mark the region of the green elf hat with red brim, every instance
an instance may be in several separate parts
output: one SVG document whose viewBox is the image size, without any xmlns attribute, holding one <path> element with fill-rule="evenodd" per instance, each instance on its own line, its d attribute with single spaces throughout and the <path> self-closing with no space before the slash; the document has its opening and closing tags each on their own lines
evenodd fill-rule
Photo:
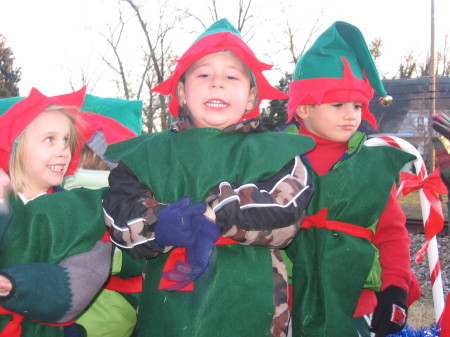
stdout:
<svg viewBox="0 0 450 337">
<path fill-rule="evenodd" d="M 163 95 L 171 95 L 171 100 L 169 104 L 169 111 L 175 119 L 178 115 L 179 106 L 180 106 L 176 91 L 178 83 L 181 77 L 192 64 L 204 56 L 214 53 L 224 51 L 229 51 L 249 68 L 253 75 L 256 83 L 257 95 L 257 101 L 254 108 L 245 114 L 242 119 L 248 119 L 260 115 L 259 105 L 263 99 L 287 99 L 288 95 L 272 87 L 262 73 L 263 71 L 272 69 L 272 65 L 267 64 L 259 61 L 253 52 L 243 40 L 240 34 L 230 23 L 227 19 L 221 19 L 212 25 L 202 34 L 196 40 L 177 62 L 176 67 L 172 76 L 152 89 L 151 92 L 157 92 Z"/>
<path fill-rule="evenodd" d="M 79 90 L 71 93 L 57 96 L 45 96 L 35 88 L 32 88 L 29 95 L 15 104 L 2 115 L 0 117 L 0 124 L 2 127 L 0 134 L 0 167 L 8 173 L 9 171 L 9 162 L 14 143 L 15 143 L 30 123 L 43 111 L 48 107 L 53 104 L 66 107 L 72 107 L 79 110 L 83 103 L 86 91 L 86 86 Z M 66 175 L 73 174 L 78 164 L 79 159 L 78 155 L 74 155 L 71 161 Z"/>
<path fill-rule="evenodd" d="M 362 104 L 362 119 L 367 120 L 376 130 L 376 120 L 369 110 L 369 103 L 374 94 L 374 89 L 381 97 L 379 102 L 384 105 L 389 105 L 392 101 L 392 97 L 388 97 L 369 50 L 362 34 L 358 28 L 346 22 L 339 21 L 332 24 L 316 41 L 312 46 L 297 62 L 290 87 L 290 97 L 288 103 L 288 123 L 294 117 L 294 113 L 299 105 L 305 105 L 331 103 L 357 102 Z"/>
</svg>

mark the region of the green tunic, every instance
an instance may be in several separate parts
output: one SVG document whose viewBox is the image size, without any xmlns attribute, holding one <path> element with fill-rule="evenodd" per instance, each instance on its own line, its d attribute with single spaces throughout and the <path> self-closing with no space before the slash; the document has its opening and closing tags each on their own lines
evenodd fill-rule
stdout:
<svg viewBox="0 0 450 337">
<path fill-rule="evenodd" d="M 168 253 L 147 261 L 146 275 L 138 315 L 138 336 L 242 336 L 249 337 L 270 335 L 270 324 L 274 314 L 272 264 L 270 250 L 266 247 L 234 245 L 215 246 L 209 268 L 195 283 L 193 291 L 177 291 L 173 292 L 157 289 Z M 192 196 L 194 201 L 202 201 L 217 184 L 223 181 L 245 183 L 256 182 L 273 176 L 296 155 L 303 153 L 312 147 L 313 141 L 308 137 L 269 132 L 257 133 L 229 133 L 215 129 L 203 128 L 192 128 L 180 133 L 166 132 L 138 137 L 108 150 L 107 156 L 117 159 L 121 159 L 154 194 L 157 201 L 171 203 L 185 196 Z"/>
<path fill-rule="evenodd" d="M 56 323 L 71 309 L 73 293 L 71 279 L 67 268 L 59 264 L 66 258 L 89 252 L 105 233 L 105 228 L 101 205 L 101 200 L 104 189 L 94 191 L 81 189 L 74 191 L 65 191 L 41 196 L 25 205 L 17 198 L 10 199 L 13 216 L 9 223 L 1 223 L 5 232 L 0 244 L 0 270 L 13 276 L 17 290 L 12 297 L 0 303 L 7 309 L 43 322 Z M 63 328 L 38 323 L 30 319 L 25 319 L 22 324 L 22 336 L 33 337 L 42 336 L 49 337 L 64 336 Z M 0 332 L 11 319 L 11 315 L 0 315 Z"/>
<path fill-rule="evenodd" d="M 76 318 L 76 323 L 83 326 L 89 337 L 130 337 L 136 326 L 136 311 L 138 302 L 140 297 L 140 293 L 122 293 L 106 289 L 102 289 L 88 307 Z M 108 186 L 108 178 L 110 171 L 78 168 L 74 175 L 65 177 L 63 184 L 63 188 L 67 190 L 78 188 L 99 189 Z M 144 264 L 144 260 L 134 260 L 127 254 L 118 248 L 115 248 L 112 262 L 111 275 L 122 278 L 124 280 L 141 275 Z"/>
<path fill-rule="evenodd" d="M 293 336 L 321 337 L 335 336 L 358 337 L 353 321 L 353 316 L 361 291 L 369 282 L 375 290 L 379 284 L 379 275 L 370 271 L 379 268 L 376 249 L 369 240 L 357 237 L 338 231 L 312 227 L 308 229 L 301 229 L 293 243 L 286 251 L 293 263 L 292 277 L 293 291 Z M 324 208 L 328 207 L 327 220 L 333 220 L 368 228 L 375 229 L 378 219 L 385 207 L 392 187 L 404 165 L 415 158 L 412 155 L 392 147 L 383 146 L 373 147 L 362 146 L 360 151 L 341 163 L 327 174 L 320 176 L 312 172 L 315 192 L 307 209 L 307 216 L 316 214 Z"/>
</svg>

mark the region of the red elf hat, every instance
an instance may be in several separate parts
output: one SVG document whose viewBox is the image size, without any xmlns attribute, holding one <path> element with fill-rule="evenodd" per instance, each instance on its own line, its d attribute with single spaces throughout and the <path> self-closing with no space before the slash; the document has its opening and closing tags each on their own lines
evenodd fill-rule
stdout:
<svg viewBox="0 0 450 337">
<path fill-rule="evenodd" d="M 91 112 L 86 112 L 82 111 L 80 114 L 83 121 L 85 125 L 82 126 L 80 130 L 82 134 L 84 142 L 88 142 L 96 131 L 100 131 L 103 133 L 108 144 L 109 145 L 131 138 L 138 136 L 134 131 L 126 127 L 118 121 L 112 118 L 95 113 Z"/>
<path fill-rule="evenodd" d="M 202 57 L 213 53 L 220 52 L 225 50 L 230 52 L 244 63 L 251 71 L 255 79 L 257 92 L 257 101 L 253 109 L 245 114 L 242 119 L 248 119 L 260 115 L 259 105 L 263 99 L 287 99 L 288 95 L 271 86 L 262 73 L 263 71 L 272 69 L 272 65 L 267 64 L 259 61 L 253 52 L 243 40 L 239 32 L 231 24 L 227 19 L 221 19 L 213 24 L 202 34 L 196 40 L 177 62 L 176 67 L 172 76 L 152 89 L 151 92 L 157 92 L 163 95 L 171 95 L 171 99 L 169 105 L 169 111 L 175 119 L 178 115 L 179 106 L 180 106 L 176 91 L 178 83 L 181 77 L 191 65 Z"/>
<path fill-rule="evenodd" d="M 2 115 L 0 117 L 0 124 L 2 128 L 2 132 L 0 132 L 0 167 L 8 173 L 9 171 L 9 161 L 14 143 L 31 122 L 43 111 L 48 107 L 53 104 L 60 106 L 80 108 L 83 103 L 86 91 L 85 86 L 79 90 L 68 94 L 53 96 L 45 96 L 35 88 L 32 88 L 28 96 L 15 104 Z M 66 175 L 73 174 L 78 164 L 78 159 L 77 151 L 73 156 Z"/>
</svg>

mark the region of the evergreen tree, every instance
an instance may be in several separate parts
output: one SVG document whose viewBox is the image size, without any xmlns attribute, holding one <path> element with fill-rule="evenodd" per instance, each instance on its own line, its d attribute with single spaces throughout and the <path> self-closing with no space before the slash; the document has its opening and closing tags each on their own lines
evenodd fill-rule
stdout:
<svg viewBox="0 0 450 337">
<path fill-rule="evenodd" d="M 275 100 L 270 101 L 270 102 L 268 107 L 262 109 L 262 113 L 261 113 L 264 126 L 270 130 L 274 130 L 280 125 L 284 124 L 287 119 L 287 100 Z M 288 93 L 289 89 L 289 85 L 292 79 L 292 74 L 285 73 L 284 77 L 280 78 L 279 84 L 274 86 L 279 90 Z"/>
<path fill-rule="evenodd" d="M 21 68 L 15 68 L 13 65 L 14 58 L 11 49 L 6 47 L 6 38 L 0 34 L 0 98 L 5 98 L 19 96 L 19 90 L 17 85 L 21 78 Z"/>
</svg>

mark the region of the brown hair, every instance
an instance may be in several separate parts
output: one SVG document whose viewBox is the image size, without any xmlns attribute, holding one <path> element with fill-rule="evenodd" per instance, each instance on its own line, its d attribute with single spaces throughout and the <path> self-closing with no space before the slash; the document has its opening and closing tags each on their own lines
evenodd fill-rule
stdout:
<svg viewBox="0 0 450 337">
<path fill-rule="evenodd" d="M 13 190 L 16 194 L 24 190 L 26 183 L 24 177 L 24 169 L 26 164 L 23 160 L 24 156 L 24 136 L 27 130 L 28 125 L 16 141 L 17 143 L 16 147 L 12 150 L 9 165 L 10 176 Z M 65 115 L 70 120 L 70 127 L 69 146 L 72 157 L 79 145 L 82 141 L 82 137 L 77 126 L 81 123 L 77 113 L 78 109 L 74 107 L 64 107 L 56 105 L 52 105 L 40 112 L 52 111 L 56 111 Z"/>
<path fill-rule="evenodd" d="M 85 144 L 80 152 L 80 158 L 79 167 L 84 169 L 101 170 L 107 170 L 109 171 L 110 169 L 106 163 L 90 148 Z"/>
</svg>

